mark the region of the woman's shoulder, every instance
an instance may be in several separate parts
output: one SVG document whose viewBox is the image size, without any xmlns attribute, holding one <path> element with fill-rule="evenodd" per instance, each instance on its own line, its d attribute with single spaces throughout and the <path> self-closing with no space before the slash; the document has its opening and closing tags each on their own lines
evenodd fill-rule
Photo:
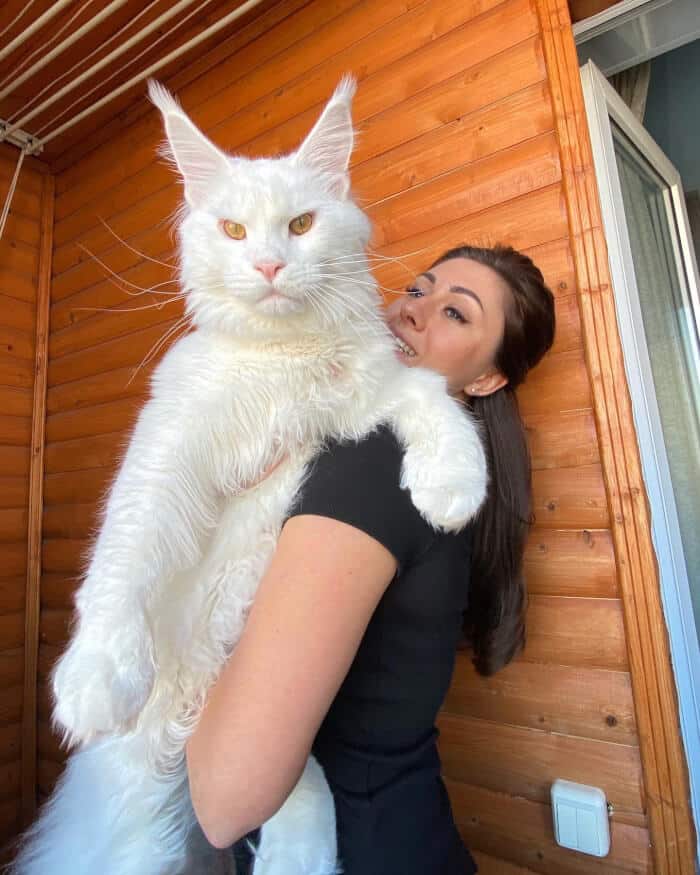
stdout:
<svg viewBox="0 0 700 875">
<path fill-rule="evenodd" d="M 299 494 L 290 515 L 314 514 L 333 518 L 362 530 L 374 537 L 390 550 L 400 564 L 407 562 L 426 549 L 435 538 L 435 533 L 413 505 L 408 491 L 401 488 L 400 481 L 403 450 L 397 438 L 388 427 L 380 427 L 358 441 L 330 441 L 310 464 Z"/>
</svg>

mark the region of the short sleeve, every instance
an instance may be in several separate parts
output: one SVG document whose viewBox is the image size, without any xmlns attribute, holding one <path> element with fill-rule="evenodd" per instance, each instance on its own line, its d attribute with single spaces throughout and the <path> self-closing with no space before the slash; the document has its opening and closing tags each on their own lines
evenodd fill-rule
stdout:
<svg viewBox="0 0 700 875">
<path fill-rule="evenodd" d="M 386 428 L 380 428 L 359 442 L 332 443 L 312 462 L 306 480 L 288 517 L 311 514 L 327 517 L 349 524 L 371 536 L 390 551 L 401 567 L 409 564 L 429 548 L 435 539 L 435 533 L 421 516 L 411 500 L 409 491 L 400 488 L 400 475 L 403 453 L 393 433 Z"/>
</svg>

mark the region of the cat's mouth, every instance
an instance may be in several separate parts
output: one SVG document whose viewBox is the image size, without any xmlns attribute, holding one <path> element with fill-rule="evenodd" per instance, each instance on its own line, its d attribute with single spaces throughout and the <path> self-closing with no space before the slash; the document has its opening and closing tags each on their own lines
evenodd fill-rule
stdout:
<svg viewBox="0 0 700 875">
<path fill-rule="evenodd" d="M 256 301 L 256 305 L 259 309 L 268 314 L 283 315 L 290 313 L 297 312 L 303 308 L 303 303 L 296 299 L 279 291 L 273 287 Z"/>
</svg>

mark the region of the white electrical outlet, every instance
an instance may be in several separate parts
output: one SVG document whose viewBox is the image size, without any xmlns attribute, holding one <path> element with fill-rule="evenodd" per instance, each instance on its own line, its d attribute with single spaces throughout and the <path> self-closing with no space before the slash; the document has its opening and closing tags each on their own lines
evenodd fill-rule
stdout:
<svg viewBox="0 0 700 875">
<path fill-rule="evenodd" d="M 599 788 L 558 779 L 552 784 L 551 795 L 555 838 L 559 845 L 584 853 L 602 857 L 609 853 L 610 845 L 609 816 L 607 802 L 604 792 Z"/>
</svg>

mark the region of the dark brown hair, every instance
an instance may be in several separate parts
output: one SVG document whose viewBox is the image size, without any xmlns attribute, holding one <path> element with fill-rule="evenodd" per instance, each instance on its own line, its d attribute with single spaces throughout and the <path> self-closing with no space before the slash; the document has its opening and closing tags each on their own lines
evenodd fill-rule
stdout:
<svg viewBox="0 0 700 875">
<path fill-rule="evenodd" d="M 507 385 L 490 395 L 471 397 L 469 406 L 481 425 L 489 468 L 490 480 L 487 498 L 471 528 L 472 538 L 469 605 L 464 617 L 464 632 L 473 653 L 474 666 L 481 675 L 491 675 L 510 662 L 524 647 L 527 592 L 522 568 L 525 545 L 532 519 L 531 466 L 525 430 L 519 411 L 515 390 L 552 345 L 555 325 L 554 299 L 539 270 L 530 258 L 509 247 L 483 248 L 465 245 L 448 250 L 434 262 L 433 266 L 450 259 L 466 258 L 491 268 L 505 281 L 512 294 L 506 306 L 504 336 L 493 363 L 508 380 Z"/>
</svg>

